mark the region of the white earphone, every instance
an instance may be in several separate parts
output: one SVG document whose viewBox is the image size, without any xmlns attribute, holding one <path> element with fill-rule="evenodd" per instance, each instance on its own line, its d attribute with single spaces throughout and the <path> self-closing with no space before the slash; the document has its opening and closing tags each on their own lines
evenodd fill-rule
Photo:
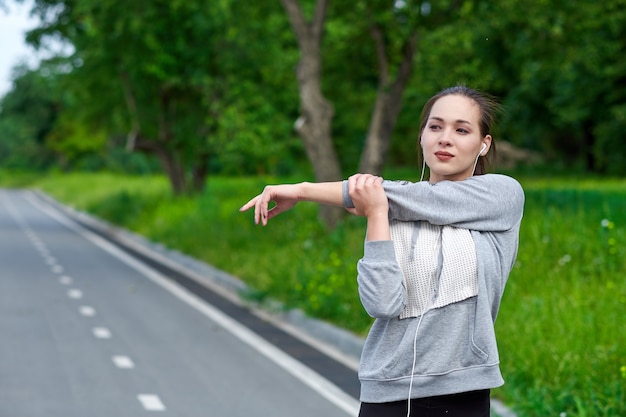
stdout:
<svg viewBox="0 0 626 417">
<path fill-rule="evenodd" d="M 483 143 L 481 150 L 479 152 L 479 157 L 481 153 L 487 148 L 487 144 L 485 143 Z"/>
</svg>

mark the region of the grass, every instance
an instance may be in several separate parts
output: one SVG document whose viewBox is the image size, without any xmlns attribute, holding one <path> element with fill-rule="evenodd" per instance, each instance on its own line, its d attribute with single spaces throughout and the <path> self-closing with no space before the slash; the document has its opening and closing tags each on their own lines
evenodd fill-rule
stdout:
<svg viewBox="0 0 626 417">
<path fill-rule="evenodd" d="M 542 416 L 616 417 L 626 415 L 626 330 L 623 325 L 626 308 L 626 180 L 521 179 L 526 193 L 525 215 L 521 231 L 518 260 L 509 280 L 496 325 L 504 376 L 507 383 L 492 393 L 516 410 L 519 417 Z M 249 296 L 261 302 L 269 298 L 278 299 L 288 308 L 300 308 L 310 315 L 332 322 L 359 334 L 365 334 L 371 322 L 360 306 L 355 283 L 356 262 L 362 255 L 364 220 L 350 216 L 334 232 L 328 233 L 317 219 L 317 206 L 306 203 L 272 221 L 266 228 L 255 226 L 250 213 L 240 214 L 237 209 L 266 184 L 290 180 L 271 178 L 211 178 L 204 194 L 198 197 L 173 198 L 166 182 L 162 177 L 125 177 L 108 174 L 73 174 L 12 181 L 18 185 L 30 183 L 72 206 L 89 212 L 200 259 L 241 278 L 255 289 Z"/>
<path fill-rule="evenodd" d="M 612 416 L 626 415 L 626 329 L 623 322 L 626 309 L 626 287 L 624 277 L 626 270 L 626 181 L 534 181 L 524 184 L 527 200 L 517 265 L 511 275 L 497 324 L 502 360 L 508 384 L 501 390 L 508 403 L 517 404 L 523 415 Z"/>
</svg>

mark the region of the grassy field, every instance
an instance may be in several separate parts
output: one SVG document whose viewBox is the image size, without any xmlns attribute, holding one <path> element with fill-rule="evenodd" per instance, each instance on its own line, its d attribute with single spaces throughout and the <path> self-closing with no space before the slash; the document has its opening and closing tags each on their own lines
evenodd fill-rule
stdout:
<svg viewBox="0 0 626 417">
<path fill-rule="evenodd" d="M 496 325 L 504 376 L 507 383 L 492 393 L 516 411 L 519 417 L 550 416 L 610 417 L 626 416 L 626 329 L 624 323 L 626 306 L 626 180 L 529 179 L 521 178 L 526 194 L 525 215 L 521 231 L 518 261 L 510 277 Z M 356 262 L 362 255 L 364 220 L 348 216 L 340 227 L 329 234 L 318 221 L 316 205 L 304 203 L 274 220 L 265 228 L 254 226 L 251 214 L 238 212 L 238 208 L 266 184 L 290 180 L 271 178 L 211 178 L 203 196 L 173 199 L 164 178 L 123 177 L 106 174 L 79 174 L 32 178 L 19 182 L 5 175 L 0 175 L 0 182 L 37 187 L 71 206 L 89 212 L 200 259 L 241 278 L 255 290 L 247 296 L 261 302 L 269 298 L 280 300 L 288 308 L 299 308 L 311 315 L 337 324 L 359 334 L 365 334 L 371 322 L 360 306 L 355 283 Z"/>
</svg>

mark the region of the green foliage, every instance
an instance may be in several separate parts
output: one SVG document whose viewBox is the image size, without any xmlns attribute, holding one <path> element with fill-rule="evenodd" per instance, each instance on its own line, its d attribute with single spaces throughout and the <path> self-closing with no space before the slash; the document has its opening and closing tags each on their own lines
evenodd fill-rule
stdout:
<svg viewBox="0 0 626 417">
<path fill-rule="evenodd" d="M 519 417 L 546 415 L 577 417 L 617 417 L 626 414 L 626 333 L 623 317 L 626 306 L 626 283 L 623 278 L 626 253 L 626 185 L 623 180 L 581 179 L 564 180 L 527 178 L 521 180 L 526 192 L 525 214 L 521 229 L 518 259 L 509 279 L 496 325 L 503 371 L 507 383 L 493 394 L 515 409 Z M 214 178 L 204 195 L 175 200 L 162 177 L 127 177 L 100 174 L 91 175 L 51 176 L 34 180 L 34 184 L 69 204 L 96 214 L 204 261 L 243 279 L 255 290 L 250 296 L 260 300 L 279 300 L 286 308 L 300 308 L 310 315 L 332 322 L 363 335 L 372 321 L 362 309 L 357 293 L 355 264 L 362 254 L 365 225 L 362 218 L 349 217 L 330 235 L 318 221 L 316 205 L 303 203 L 263 227 L 254 225 L 250 213 L 239 213 L 238 208 L 268 183 L 301 181 L 306 178 Z M 390 178 L 414 178 L 419 174 L 399 171 L 387 173 Z"/>
<path fill-rule="evenodd" d="M 204 178 L 212 168 L 229 172 L 265 172 L 279 169 L 276 154 L 292 148 L 291 121 L 282 114 L 287 103 L 295 103 L 293 90 L 284 90 L 296 56 L 288 52 L 294 45 L 286 43 L 287 21 L 278 3 L 267 1 L 244 5 L 230 0 L 190 2 L 180 1 L 124 2 L 117 0 L 36 0 L 34 9 L 43 21 L 42 26 L 30 32 L 27 39 L 38 46 L 50 36 L 59 36 L 71 43 L 75 52 L 67 58 L 59 58 L 56 70 L 61 76 L 66 97 L 61 122 L 54 136 L 48 139 L 56 150 L 78 156 L 86 148 L 90 149 L 105 138 L 129 137 L 125 143 L 111 142 L 157 156 L 175 191 L 180 192 L 201 188 Z"/>
<path fill-rule="evenodd" d="M 10 170 L 4 169 L 0 169 L 0 186 L 8 188 L 23 188 L 28 187 L 37 181 L 41 176 L 39 173 L 31 171 L 23 171 L 14 169 Z"/>
<path fill-rule="evenodd" d="M 102 131 L 93 131 L 83 124 L 77 123 L 69 117 L 69 113 L 62 113 L 56 121 L 54 129 L 46 137 L 48 147 L 66 159 L 73 161 L 79 160 L 84 155 L 98 153 L 105 149 L 106 141 L 106 137 Z"/>
<path fill-rule="evenodd" d="M 0 164 L 5 169 L 40 169 L 50 166 L 53 161 L 53 154 L 44 145 L 45 138 L 52 129 L 58 116 L 57 107 L 58 98 L 54 90 L 54 85 L 51 80 L 43 77 L 39 71 L 29 70 L 27 66 L 23 65 L 15 68 L 14 73 L 16 77 L 13 90 L 0 100 Z"/>
<path fill-rule="evenodd" d="M 584 170 L 614 175 L 625 173 L 623 153 L 615 153 L 616 146 L 620 148 L 618 136 L 625 126 L 621 108 L 626 99 L 623 87 L 625 80 L 624 61 L 618 58 L 626 48 L 624 32 L 626 17 L 623 0 L 602 2 L 588 1 L 577 2 L 559 1 L 530 3 L 514 0 L 498 2 L 481 2 L 478 11 L 482 19 L 487 22 L 486 31 L 475 31 L 474 42 L 481 42 L 479 35 L 489 37 L 484 47 L 476 50 L 484 71 L 493 74 L 493 92 L 505 98 L 509 116 L 502 129 L 515 143 L 543 151 L 554 161 L 572 166 L 577 165 Z"/>
<path fill-rule="evenodd" d="M 153 144 L 168 137 L 160 155 L 171 154 L 170 165 L 183 164 L 186 179 L 208 162 L 208 172 L 256 174 L 292 172 L 306 163 L 306 156 L 291 127 L 299 114 L 295 66 L 300 55 L 283 9 L 278 1 L 239 2 L 231 0 L 188 2 L 157 1 L 125 3 L 120 0 L 36 0 L 34 10 L 45 22 L 27 36 L 32 45 L 44 45 L 47 36 L 59 36 L 71 43 L 76 53 L 44 63 L 40 75 L 39 104 L 28 106 L 30 115 L 41 114 L 36 123 L 25 123 L 19 112 L 5 112 L 1 126 L 3 155 L 16 155 L 11 167 L 30 161 L 37 170 L 56 162 L 65 168 L 107 166 L 94 159 L 112 160 L 107 153 L 113 147 L 124 148 L 129 131 Z M 362 0 L 345 3 L 330 1 L 324 39 L 322 83 L 325 95 L 334 105 L 333 138 L 346 174 L 356 170 L 372 111 L 379 75 L 371 24 L 376 23 L 383 31 L 390 74 L 395 72 L 406 35 L 416 27 L 419 35 L 412 79 L 404 94 L 403 108 L 394 132 L 389 162 L 393 165 L 414 163 L 419 113 L 424 102 L 437 90 L 461 82 L 501 97 L 508 111 L 498 135 L 517 145 L 544 153 L 550 164 L 564 169 L 622 176 L 626 171 L 621 133 L 626 125 L 625 52 L 626 0 L 541 1 L 537 2 L 472 0 L 435 2 Z M 24 98 L 30 95 L 28 77 L 18 71 L 15 95 Z M 301 1 L 308 17 L 313 12 L 315 1 Z M 96 150 L 104 137 L 110 146 Z"/>
</svg>

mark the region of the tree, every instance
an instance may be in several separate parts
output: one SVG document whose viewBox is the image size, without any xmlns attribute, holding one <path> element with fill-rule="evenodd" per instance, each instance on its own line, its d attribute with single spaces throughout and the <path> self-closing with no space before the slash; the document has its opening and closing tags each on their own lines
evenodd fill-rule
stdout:
<svg viewBox="0 0 626 417">
<path fill-rule="evenodd" d="M 54 160 L 54 155 L 44 144 L 46 136 L 52 131 L 59 116 L 60 99 L 54 88 L 54 80 L 43 76 L 40 71 L 30 69 L 25 65 L 18 65 L 13 72 L 13 78 L 14 88 L 5 95 L 0 102 L 0 164 L 6 169 L 22 169 L 33 168 L 40 169 L 50 166 Z"/>
<path fill-rule="evenodd" d="M 355 24 L 371 35 L 375 46 L 378 77 L 377 93 L 370 120 L 370 125 L 361 159 L 359 171 L 380 174 L 386 158 L 395 124 L 402 106 L 402 95 L 410 79 L 417 40 L 417 33 L 414 6 L 391 7 L 387 2 L 365 1 L 350 4 L 351 12 L 357 12 L 354 20 L 344 16 L 340 17 L 351 24 Z M 333 106 L 322 92 L 322 40 L 324 35 L 328 0 L 318 0 L 315 4 L 311 20 L 307 21 L 300 3 L 296 0 L 282 0 L 298 43 L 301 55 L 297 70 L 297 76 L 300 93 L 301 115 L 296 122 L 296 130 L 302 138 L 309 158 L 313 166 L 317 181 L 334 181 L 341 178 L 341 168 L 332 139 Z M 336 224 L 342 213 L 336 208 L 322 207 L 321 217 L 330 229 Z M 397 33 L 392 33 L 391 28 L 399 24 L 403 28 Z M 361 19 L 368 24 L 363 28 L 359 23 Z M 358 33 L 356 38 L 362 41 L 363 33 Z"/>
<path fill-rule="evenodd" d="M 333 106 L 324 96 L 321 88 L 322 64 L 321 45 L 324 33 L 324 26 L 328 4 L 328 0 L 317 0 L 311 21 L 307 21 L 300 5 L 297 0 L 281 0 L 287 14 L 298 43 L 301 55 L 297 68 L 297 77 L 300 93 L 301 114 L 295 124 L 295 129 L 303 140 L 306 151 L 314 170 L 316 182 L 336 181 L 341 179 L 341 170 L 339 161 L 332 142 L 331 127 L 334 114 Z M 322 205 L 320 215 L 329 228 L 333 228 L 341 217 L 342 213 L 341 209 Z"/>
<path fill-rule="evenodd" d="M 29 34 L 29 40 L 37 47 L 46 36 L 60 34 L 74 46 L 76 52 L 67 60 L 71 68 L 69 85 L 81 107 L 73 109 L 93 126 L 110 132 L 114 136 L 121 131 L 128 131 L 126 149 L 150 154 L 158 157 L 175 194 L 202 190 L 213 151 L 222 147 L 227 139 L 217 134 L 222 114 L 235 99 L 229 90 L 233 84 L 241 85 L 246 83 L 233 78 L 234 61 L 243 55 L 233 31 L 242 26 L 234 24 L 239 16 L 232 16 L 230 1 L 155 1 L 126 3 L 119 0 L 36 0 L 35 11 L 42 17 L 43 25 Z"/>
<path fill-rule="evenodd" d="M 291 94 L 276 86 L 289 62 L 280 34 L 288 29 L 280 5 L 272 1 L 263 1 L 245 5 L 230 0 L 189 2 L 179 0 L 124 3 L 119 0 L 36 0 L 34 11 L 42 17 L 43 25 L 29 33 L 29 40 L 36 46 L 49 36 L 61 36 L 73 45 L 76 52 L 66 60 L 69 70 L 67 88 L 79 105 L 67 111 L 72 113 L 66 120 L 79 118 L 96 131 L 104 131 L 112 138 L 118 138 L 121 132 L 127 132 L 126 149 L 157 156 L 176 194 L 202 190 L 208 171 L 227 164 L 237 165 L 247 172 L 254 171 L 240 161 L 241 156 L 256 160 L 254 166 L 260 173 L 269 165 L 277 165 L 276 156 L 283 147 L 291 146 L 283 127 L 288 119 L 275 108 L 284 106 Z M 281 141 L 268 141 L 267 137 L 280 137 Z"/>
<path fill-rule="evenodd" d="M 491 71 L 505 100 L 509 115 L 502 128 L 520 145 L 543 151 L 553 162 L 564 167 L 601 173 L 624 173 L 624 160 L 620 138 L 626 123 L 625 112 L 624 75 L 625 67 L 621 56 L 626 48 L 624 29 L 626 23 L 625 2 L 621 0 L 602 2 L 587 0 L 572 3 L 566 1 L 529 3 L 524 1 L 490 2 L 479 3 L 478 13 L 487 24 L 489 41 L 483 43 L 485 47 L 477 50 L 487 71 Z"/>
<path fill-rule="evenodd" d="M 380 175 L 386 160 L 394 128 L 402 107 L 402 97 L 411 77 L 417 46 L 418 32 L 414 6 L 405 2 L 390 9 L 386 1 L 382 6 L 368 1 L 365 7 L 371 35 L 375 45 L 375 54 L 378 72 L 378 82 L 376 90 L 376 98 L 373 108 L 364 148 L 360 159 L 359 172 Z M 393 31 L 393 27 L 400 30 Z"/>
<path fill-rule="evenodd" d="M 210 22 L 203 20 L 207 17 L 198 3 L 160 1 L 127 3 L 116 0 L 99 1 L 79 0 L 36 0 L 35 9 L 44 25 L 30 32 L 28 39 L 37 47 L 46 36 L 60 34 L 74 46 L 76 52 L 70 57 L 72 88 L 83 108 L 82 112 L 92 124 L 129 130 L 127 148 L 155 154 L 159 159 L 176 194 L 202 189 L 208 158 L 205 138 L 209 127 L 205 121 L 203 112 L 196 109 L 202 101 L 203 89 L 206 85 L 204 72 L 211 64 L 210 56 L 193 54 L 186 46 L 190 44 L 200 45 L 206 38 L 214 39 Z"/>
</svg>

